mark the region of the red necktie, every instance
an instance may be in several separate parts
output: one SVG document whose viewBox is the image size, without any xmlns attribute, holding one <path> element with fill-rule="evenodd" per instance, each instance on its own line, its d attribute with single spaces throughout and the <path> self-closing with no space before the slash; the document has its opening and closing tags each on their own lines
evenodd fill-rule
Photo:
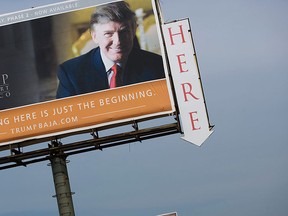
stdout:
<svg viewBox="0 0 288 216">
<path fill-rule="evenodd" d="M 110 82 L 110 88 L 115 88 L 116 86 L 116 82 L 117 68 L 117 64 L 114 64 L 111 68 L 111 69 L 113 72 Z"/>
</svg>

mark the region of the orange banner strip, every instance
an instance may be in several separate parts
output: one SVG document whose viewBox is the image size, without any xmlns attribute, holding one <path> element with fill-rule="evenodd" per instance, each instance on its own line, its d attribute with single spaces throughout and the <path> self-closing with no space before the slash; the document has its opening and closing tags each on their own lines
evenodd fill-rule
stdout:
<svg viewBox="0 0 288 216">
<path fill-rule="evenodd" d="M 171 104 L 167 88 L 166 79 L 149 82 L 98 92 L 37 104 L 0 111 L 0 145 L 42 137 L 47 137 L 58 134 L 63 134 L 74 131 L 73 132 L 104 125 L 107 125 L 135 118 L 139 118 L 162 113 L 172 111 Z"/>
</svg>

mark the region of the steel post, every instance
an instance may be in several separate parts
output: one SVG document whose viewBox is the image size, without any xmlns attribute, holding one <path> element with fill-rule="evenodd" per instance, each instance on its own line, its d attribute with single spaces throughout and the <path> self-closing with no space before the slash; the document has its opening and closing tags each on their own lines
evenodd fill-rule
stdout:
<svg viewBox="0 0 288 216">
<path fill-rule="evenodd" d="M 60 216 L 75 216 L 71 190 L 70 185 L 67 167 L 66 160 L 66 156 L 55 156 L 50 159 L 54 182 L 56 195 L 55 196 L 57 199 L 58 207 Z"/>
</svg>

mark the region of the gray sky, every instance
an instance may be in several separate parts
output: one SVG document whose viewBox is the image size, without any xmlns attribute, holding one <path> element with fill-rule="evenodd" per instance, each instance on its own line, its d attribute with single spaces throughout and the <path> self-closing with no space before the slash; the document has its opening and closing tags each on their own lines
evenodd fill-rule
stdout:
<svg viewBox="0 0 288 216">
<path fill-rule="evenodd" d="M 288 103 L 287 95 L 288 89 L 288 50 L 288 35 L 287 14 L 288 2 L 284 0 L 221 0 L 217 1 L 207 0 L 200 1 L 192 0 L 161 0 L 165 22 L 189 17 L 201 73 L 211 123 L 216 125 L 214 133 L 200 148 L 181 140 L 179 134 L 128 145 L 72 156 L 68 165 L 72 190 L 76 193 L 73 197 L 76 215 L 127 216 L 153 216 L 166 212 L 177 211 L 180 216 L 221 216 L 225 215 L 242 216 L 286 216 L 288 212 L 288 174 L 287 170 L 288 136 L 286 131 Z M 1 171 L 0 200 L 0 216 L 47 216 L 58 214 L 56 199 L 52 198 L 54 190 L 51 168 L 45 162 L 37 164 Z M 2 0 L 1 13 L 59 1 L 53 0 Z"/>
</svg>

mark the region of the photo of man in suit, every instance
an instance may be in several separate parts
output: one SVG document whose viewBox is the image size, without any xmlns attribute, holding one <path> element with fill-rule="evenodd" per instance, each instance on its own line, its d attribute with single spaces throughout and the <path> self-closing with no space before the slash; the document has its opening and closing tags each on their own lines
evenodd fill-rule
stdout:
<svg viewBox="0 0 288 216">
<path fill-rule="evenodd" d="M 59 81 L 56 98 L 61 98 L 98 91 L 137 83 L 165 78 L 162 59 L 160 55 L 146 51 L 136 47 L 133 42 L 134 41 L 137 25 L 135 14 L 126 2 L 122 1 L 99 6 L 97 6 L 95 12 L 91 15 L 90 26 L 91 36 L 93 40 L 98 46 L 87 53 L 67 61 L 60 65 L 57 73 Z"/>
</svg>

